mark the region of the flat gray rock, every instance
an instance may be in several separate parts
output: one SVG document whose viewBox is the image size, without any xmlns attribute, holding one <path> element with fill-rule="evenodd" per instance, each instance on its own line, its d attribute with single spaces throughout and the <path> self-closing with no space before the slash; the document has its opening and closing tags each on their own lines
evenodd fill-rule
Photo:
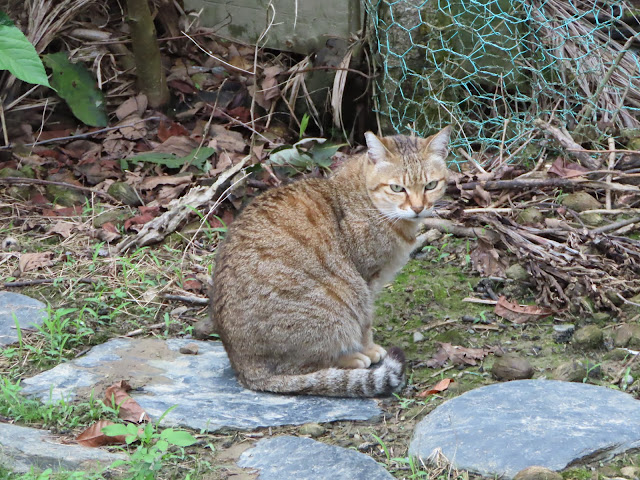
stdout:
<svg viewBox="0 0 640 480">
<path fill-rule="evenodd" d="M 224 429 L 254 429 L 259 427 L 302 424 L 312 422 L 327 422 L 339 420 L 369 420 L 379 417 L 380 411 L 375 400 L 282 395 L 256 392 L 242 388 L 236 380 L 221 342 L 207 342 L 179 339 L 162 340 L 154 339 L 112 339 L 104 344 L 94 347 L 85 355 L 22 382 L 24 394 L 38 397 L 43 401 L 89 397 L 92 388 L 99 399 L 110 384 L 123 379 L 128 380 L 134 389 L 130 395 L 156 420 L 172 406 L 177 405 L 163 420 L 162 425 L 178 425 L 198 430 L 213 431 Z M 188 344 L 198 345 L 198 355 L 179 354 L 179 348 Z"/>
<path fill-rule="evenodd" d="M 627 394 L 607 388 L 585 384 L 546 380 L 521 380 L 487 386 L 470 391 L 439 406 L 417 425 L 410 445 L 409 454 L 426 460 L 438 449 L 458 468 L 475 472 L 488 476 L 511 478 L 520 470 L 535 465 L 558 471 L 570 465 L 588 461 L 605 460 L 615 455 L 640 446 L 640 402 Z"/>
<path fill-rule="evenodd" d="M 111 453 L 99 448 L 91 448 L 78 445 L 67 445 L 60 443 L 53 438 L 48 431 L 0 423 L 0 464 L 17 473 L 26 473 L 33 467 L 38 470 L 43 470 L 50 468 L 55 471 L 64 470 L 71 471 L 80 470 L 84 471 L 102 467 L 106 467 L 116 460 L 129 458 L 124 454 Z"/>
<path fill-rule="evenodd" d="M 15 321 L 17 320 L 21 328 L 32 328 L 42 324 L 47 317 L 47 307 L 44 303 L 21 294 L 5 291 L 0 291 L 0 346 L 8 345 L 19 341 Z"/>
<path fill-rule="evenodd" d="M 360 479 L 375 480 L 392 480 L 393 478 L 385 469 L 372 458 L 356 451 L 329 445 L 307 438 L 288 436 L 281 436 L 261 440 L 252 448 L 242 453 L 238 462 L 239 467 L 259 469 L 259 480 L 280 480 L 285 479 L 308 480 L 356 480 Z"/>
</svg>

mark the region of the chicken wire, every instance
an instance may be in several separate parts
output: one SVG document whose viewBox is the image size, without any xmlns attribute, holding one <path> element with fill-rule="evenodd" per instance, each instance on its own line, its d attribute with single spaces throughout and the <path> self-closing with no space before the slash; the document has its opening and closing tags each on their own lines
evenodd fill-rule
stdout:
<svg viewBox="0 0 640 480">
<path fill-rule="evenodd" d="M 462 146 L 469 151 L 499 150 L 505 155 L 512 155 L 533 132 L 535 118 L 551 119 L 563 125 L 579 143 L 591 142 L 593 148 L 606 148 L 606 137 L 633 138 L 640 124 L 640 75 L 637 34 L 640 30 L 634 4 L 621 1 L 506 0 L 365 0 L 369 21 L 369 37 L 375 65 L 380 73 L 375 84 L 375 97 L 383 131 L 410 134 L 427 135 L 448 124 L 453 124 L 459 133 L 454 146 Z M 534 141 L 518 155 L 533 157 L 538 149 Z"/>
</svg>

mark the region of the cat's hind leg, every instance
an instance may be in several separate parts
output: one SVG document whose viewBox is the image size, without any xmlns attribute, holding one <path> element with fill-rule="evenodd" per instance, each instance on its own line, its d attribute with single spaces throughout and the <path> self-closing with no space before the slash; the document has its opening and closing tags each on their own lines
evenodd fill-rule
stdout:
<svg viewBox="0 0 640 480">
<path fill-rule="evenodd" d="M 382 346 L 378 345 L 373 342 L 373 335 L 371 327 L 367 327 L 365 333 L 363 336 L 363 343 L 364 347 L 362 351 L 362 354 L 369 358 L 372 365 L 379 362 L 385 358 L 388 352 Z"/>
<path fill-rule="evenodd" d="M 367 368 L 371 365 L 372 361 L 370 357 L 363 353 L 358 352 L 356 353 L 344 355 L 338 358 L 337 365 L 339 368 L 350 369 L 363 368 Z"/>
</svg>

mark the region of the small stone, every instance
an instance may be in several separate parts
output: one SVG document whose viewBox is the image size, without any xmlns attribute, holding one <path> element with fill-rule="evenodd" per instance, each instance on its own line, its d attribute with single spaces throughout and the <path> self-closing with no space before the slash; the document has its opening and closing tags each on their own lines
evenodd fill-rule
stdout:
<svg viewBox="0 0 640 480">
<path fill-rule="evenodd" d="M 632 324 L 622 324 L 615 330 L 613 338 L 613 342 L 616 347 L 625 347 L 638 348 L 640 345 L 640 325 Z"/>
<path fill-rule="evenodd" d="M 636 478 L 640 475 L 640 468 L 636 466 L 625 466 L 620 469 L 620 474 L 627 478 L 635 479 Z"/>
<path fill-rule="evenodd" d="M 605 293 L 606 298 L 610 301 L 616 306 L 622 306 L 624 302 L 618 295 L 618 292 L 614 290 L 607 290 Z"/>
<path fill-rule="evenodd" d="M 307 435 L 313 438 L 319 437 L 325 433 L 326 429 L 318 423 L 308 423 L 301 426 L 298 432 L 302 435 Z"/>
<path fill-rule="evenodd" d="M 198 353 L 198 345 L 194 343 L 189 343 L 189 344 L 182 346 L 178 349 L 181 354 L 192 355 L 197 355 Z"/>
<path fill-rule="evenodd" d="M 572 324 L 562 324 L 558 325 L 553 325 L 553 337 L 555 342 L 560 344 L 569 342 L 575 331 L 575 326 Z"/>
<path fill-rule="evenodd" d="M 209 339 L 210 335 L 215 334 L 215 327 L 209 318 L 206 318 L 199 321 L 194 325 L 193 330 L 193 334 L 196 339 Z"/>
<path fill-rule="evenodd" d="M 413 333 L 413 342 L 416 343 L 423 341 L 425 339 L 424 335 L 420 332 L 417 331 Z"/>
<path fill-rule="evenodd" d="M 57 185 L 46 185 L 46 195 L 49 200 L 61 206 L 70 207 L 85 203 L 86 199 L 85 195 L 78 191 Z M 61 181 L 49 178 L 48 180 L 57 181 Z"/>
<path fill-rule="evenodd" d="M 532 378 L 534 370 L 530 363 L 524 358 L 511 354 L 507 354 L 496 359 L 491 369 L 492 375 L 499 380 L 504 380 L 504 381 L 528 379 Z"/>
<path fill-rule="evenodd" d="M 532 466 L 524 469 L 519 472 L 514 476 L 513 480 L 562 480 L 562 475 L 558 473 L 543 467 L 537 466 Z"/>
<path fill-rule="evenodd" d="M 113 223 L 115 224 L 124 221 L 127 215 L 123 210 L 119 210 L 108 210 L 103 212 L 99 214 L 94 218 L 93 223 L 94 228 L 98 228 L 102 227 L 106 223 Z"/>
<path fill-rule="evenodd" d="M 602 208 L 602 204 L 587 192 L 583 191 L 579 191 L 566 195 L 562 200 L 560 204 L 577 212 L 582 212 L 588 210 L 598 209 Z"/>
<path fill-rule="evenodd" d="M 604 360 L 619 361 L 624 361 L 631 358 L 632 354 L 624 348 L 615 348 L 610 351 L 605 353 L 603 358 Z"/>
<path fill-rule="evenodd" d="M 523 224 L 532 224 L 541 223 L 544 219 L 542 213 L 535 207 L 528 207 L 520 212 L 517 218 L 518 223 Z"/>
<path fill-rule="evenodd" d="M 518 264 L 513 264 L 505 270 L 506 277 L 511 279 L 515 281 L 526 281 L 530 279 L 530 274 L 525 268 Z"/>
<path fill-rule="evenodd" d="M 601 367 L 588 361 L 583 362 L 574 360 L 560 364 L 552 373 L 552 378 L 556 380 L 581 383 L 589 379 L 593 379 L 601 376 Z"/>
<path fill-rule="evenodd" d="M 589 325 L 579 329 L 574 333 L 572 343 L 576 346 L 586 349 L 593 349 L 602 347 L 603 343 L 603 332 L 597 325 Z"/>
<path fill-rule="evenodd" d="M 585 213 L 580 215 L 581 220 L 586 224 L 589 225 L 596 226 L 601 224 L 605 221 L 602 215 L 596 212 L 592 212 L 590 213 Z"/>
<path fill-rule="evenodd" d="M 591 319 L 592 323 L 599 325 L 604 325 L 608 323 L 611 319 L 612 318 L 610 314 L 606 312 L 595 312 L 591 315 Z"/>
<path fill-rule="evenodd" d="M 476 317 L 469 315 L 463 315 L 461 318 L 462 322 L 469 323 L 475 323 L 476 321 Z"/>
<path fill-rule="evenodd" d="M 135 207 L 142 205 L 141 199 L 134 188 L 127 183 L 123 182 L 115 182 L 108 187 L 107 193 L 123 203 L 130 206 Z"/>
</svg>

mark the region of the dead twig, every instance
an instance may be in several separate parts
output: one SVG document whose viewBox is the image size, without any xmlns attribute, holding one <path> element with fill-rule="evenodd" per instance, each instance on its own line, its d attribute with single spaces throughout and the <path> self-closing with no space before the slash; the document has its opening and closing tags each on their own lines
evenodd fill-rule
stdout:
<svg viewBox="0 0 640 480">
<path fill-rule="evenodd" d="M 541 119 L 535 119 L 533 123 L 539 129 L 547 132 L 558 141 L 563 148 L 574 156 L 586 167 L 592 169 L 596 169 L 600 168 L 600 162 L 596 160 L 592 157 L 566 133 L 560 129 Z"/>
<path fill-rule="evenodd" d="M 30 286 L 46 284 L 50 284 L 56 282 L 68 282 L 81 283 L 94 284 L 99 282 L 95 279 L 87 278 L 80 278 L 76 279 L 72 278 L 46 278 L 44 279 L 37 279 L 20 281 L 8 282 L 4 282 L 3 285 L 4 288 L 13 288 Z"/>
<path fill-rule="evenodd" d="M 202 297 L 193 296 L 189 296 L 170 294 L 164 294 L 163 297 L 168 300 L 178 301 L 198 305 L 209 305 L 209 299 Z"/>
<path fill-rule="evenodd" d="M 183 221 L 199 207 L 215 198 L 222 185 L 242 169 L 251 156 L 246 156 L 242 161 L 220 174 L 214 184 L 209 187 L 197 187 L 193 188 L 185 195 L 179 199 L 172 202 L 171 209 L 163 213 L 162 215 L 147 223 L 137 234 L 126 239 L 118 245 L 117 250 L 120 254 L 135 246 L 140 247 L 149 245 L 161 241 L 168 235 L 175 231 Z"/>
</svg>

